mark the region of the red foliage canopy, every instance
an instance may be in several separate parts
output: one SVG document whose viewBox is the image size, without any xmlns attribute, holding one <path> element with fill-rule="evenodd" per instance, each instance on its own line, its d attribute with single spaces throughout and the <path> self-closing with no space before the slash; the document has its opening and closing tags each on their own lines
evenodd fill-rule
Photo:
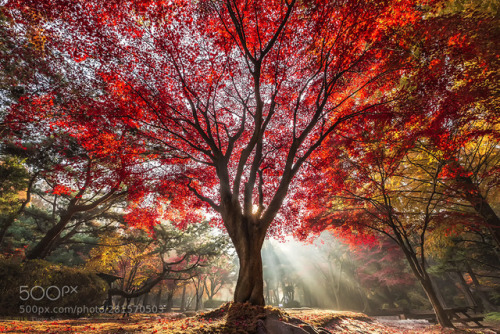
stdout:
<svg viewBox="0 0 500 334">
<path fill-rule="evenodd" d="M 171 194 L 168 213 L 181 213 L 186 222 L 193 218 L 193 209 L 208 205 L 222 213 L 223 197 L 229 196 L 240 204 L 245 216 L 254 216 L 268 227 L 280 208 L 277 221 L 291 231 L 298 214 L 304 208 L 302 181 L 316 175 L 314 167 L 304 164 L 318 146 L 342 124 L 356 117 L 383 113 L 394 96 L 373 93 L 392 90 L 405 64 L 405 54 L 399 46 L 398 34 L 404 33 L 405 26 L 416 22 L 421 15 L 412 1 L 334 1 L 213 2 L 209 1 L 88 1 L 44 1 L 10 1 L 11 16 L 38 25 L 47 39 L 47 45 L 73 57 L 66 66 L 87 68 L 87 82 L 104 84 L 103 92 L 93 99 L 68 99 L 65 110 L 93 135 L 95 150 L 120 150 L 125 146 L 109 144 L 125 133 L 138 139 L 164 168 L 154 170 L 166 190 Z M 102 129 L 112 129 L 116 133 L 103 140 Z M 284 200 L 287 193 L 295 200 Z M 346 126 L 342 131 L 357 131 Z"/>
</svg>

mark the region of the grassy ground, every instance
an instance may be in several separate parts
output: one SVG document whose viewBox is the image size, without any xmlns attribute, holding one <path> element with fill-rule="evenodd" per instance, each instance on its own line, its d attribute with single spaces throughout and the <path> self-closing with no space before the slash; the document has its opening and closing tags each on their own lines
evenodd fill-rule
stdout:
<svg viewBox="0 0 500 334">
<path fill-rule="evenodd" d="M 270 316 L 286 322 L 297 322 L 297 318 L 308 324 L 318 327 L 322 327 L 333 333 L 380 334 L 415 334 L 419 333 L 432 334 L 447 334 L 478 333 L 489 334 L 500 333 L 494 328 L 500 328 L 500 322 L 492 319 L 488 324 L 493 328 L 467 329 L 442 329 L 438 326 L 432 326 L 419 324 L 413 328 L 403 328 L 379 322 L 360 313 L 319 310 L 289 310 L 285 311 L 269 308 L 245 308 L 232 307 L 230 310 L 226 307 L 192 317 L 182 318 L 183 315 L 175 313 L 163 314 L 134 314 L 125 319 L 117 315 L 104 315 L 94 318 L 86 318 L 66 320 L 39 320 L 35 321 L 19 320 L 0 320 L 0 333 L 84 333 L 95 334 L 99 333 L 116 334 L 148 333 L 185 334 L 203 333 L 207 334 L 218 333 L 250 333 L 255 332 L 258 320 Z"/>
</svg>

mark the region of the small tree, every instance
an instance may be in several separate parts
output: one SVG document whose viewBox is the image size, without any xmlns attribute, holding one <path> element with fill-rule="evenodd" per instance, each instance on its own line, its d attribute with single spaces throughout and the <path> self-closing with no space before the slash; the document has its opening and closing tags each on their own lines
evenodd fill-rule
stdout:
<svg viewBox="0 0 500 334">
<path fill-rule="evenodd" d="M 215 256 L 220 254 L 227 244 L 223 236 L 216 237 L 211 235 L 212 231 L 206 222 L 190 226 L 184 231 L 179 230 L 169 223 L 164 223 L 155 227 L 154 233 L 155 238 L 146 235 L 144 231 L 135 230 L 129 231 L 129 237 L 125 238 L 114 235 L 103 239 L 103 245 L 91 251 L 86 266 L 90 269 L 112 274 L 122 278 L 119 288 L 112 288 L 109 293 L 129 299 L 138 297 L 148 293 L 158 284 L 163 281 L 167 281 L 175 285 L 177 282 L 189 280 L 196 276 L 198 268 L 205 266 Z"/>
</svg>

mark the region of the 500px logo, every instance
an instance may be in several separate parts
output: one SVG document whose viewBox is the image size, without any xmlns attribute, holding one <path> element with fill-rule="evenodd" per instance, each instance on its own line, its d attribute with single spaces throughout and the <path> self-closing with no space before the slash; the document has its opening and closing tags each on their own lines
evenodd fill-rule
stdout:
<svg viewBox="0 0 500 334">
<path fill-rule="evenodd" d="M 20 286 L 19 292 L 20 300 L 25 301 L 31 299 L 37 301 L 41 300 L 45 298 L 52 301 L 58 300 L 58 299 L 70 294 L 77 293 L 77 286 L 64 286 L 60 287 L 52 285 L 46 288 L 39 286 L 33 286 L 30 290 L 29 286 Z"/>
</svg>

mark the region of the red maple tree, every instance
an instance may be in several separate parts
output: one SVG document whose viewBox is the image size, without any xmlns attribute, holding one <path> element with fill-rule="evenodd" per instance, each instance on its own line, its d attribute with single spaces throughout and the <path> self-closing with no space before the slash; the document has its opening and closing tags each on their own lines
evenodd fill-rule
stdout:
<svg viewBox="0 0 500 334">
<path fill-rule="evenodd" d="M 323 176 L 315 167 L 323 157 L 315 153 L 328 137 L 342 135 L 352 120 L 370 115 L 386 119 L 388 107 L 395 98 L 394 88 L 407 64 L 408 55 L 399 45 L 399 35 L 421 18 L 420 1 L 360 1 L 287 0 L 279 1 L 115 1 L 93 0 L 82 3 L 69 0 L 8 1 L 13 18 L 43 27 L 48 46 L 68 55 L 66 68 L 85 68 L 85 75 L 76 82 L 98 83 L 103 91 L 88 100 L 74 99 L 66 92 L 66 113 L 79 115 L 77 122 L 99 134 L 100 128 L 126 133 L 142 141 L 153 168 L 140 176 L 145 180 L 157 180 L 154 190 L 169 196 L 163 210 L 142 203 L 139 195 L 135 209 L 142 214 L 141 221 L 160 214 L 166 219 L 176 218 L 180 225 L 193 222 L 208 210 L 215 212 L 213 220 L 227 231 L 236 249 L 240 263 L 239 276 L 234 296 L 235 301 L 264 305 L 261 248 L 266 235 L 293 232 L 300 223 L 300 213 L 307 207 L 316 207 L 314 195 L 301 186 Z"/>
</svg>

